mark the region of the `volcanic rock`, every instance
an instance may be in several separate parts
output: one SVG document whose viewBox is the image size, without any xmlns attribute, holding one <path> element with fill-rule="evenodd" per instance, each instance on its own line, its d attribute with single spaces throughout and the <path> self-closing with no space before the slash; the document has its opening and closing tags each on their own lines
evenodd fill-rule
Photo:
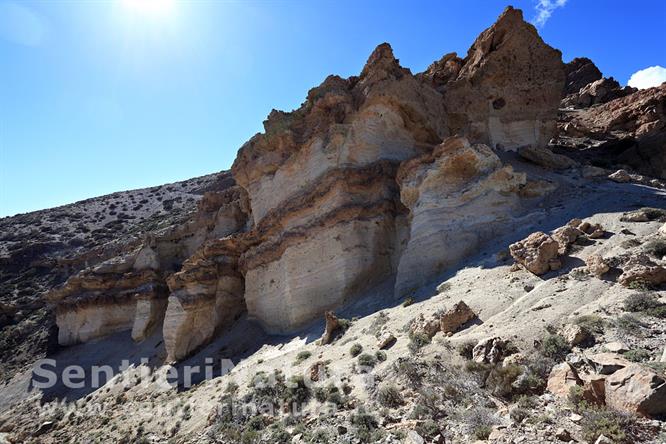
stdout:
<svg viewBox="0 0 666 444">
<path fill-rule="evenodd" d="M 541 275 L 553 269 L 553 260 L 556 260 L 558 256 L 559 244 L 553 238 L 542 232 L 534 232 L 525 239 L 516 243 L 510 245 L 509 249 L 512 256 L 518 263 L 522 265 L 529 271 L 537 275 Z"/>
</svg>

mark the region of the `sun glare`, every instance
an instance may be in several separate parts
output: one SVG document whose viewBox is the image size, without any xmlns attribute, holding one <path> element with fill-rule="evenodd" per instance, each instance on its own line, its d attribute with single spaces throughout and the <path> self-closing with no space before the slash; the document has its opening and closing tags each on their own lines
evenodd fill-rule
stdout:
<svg viewBox="0 0 666 444">
<path fill-rule="evenodd" d="M 122 3 L 125 8 L 131 12 L 139 15 L 157 17 L 163 17 L 171 15 L 175 8 L 175 0 L 122 0 Z"/>
</svg>

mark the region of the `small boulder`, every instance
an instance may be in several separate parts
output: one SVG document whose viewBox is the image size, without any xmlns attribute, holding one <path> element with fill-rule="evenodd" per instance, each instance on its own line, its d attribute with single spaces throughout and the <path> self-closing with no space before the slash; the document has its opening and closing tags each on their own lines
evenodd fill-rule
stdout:
<svg viewBox="0 0 666 444">
<path fill-rule="evenodd" d="M 424 335 L 431 338 L 440 330 L 440 322 L 438 318 L 426 319 L 423 314 L 419 314 L 416 318 L 413 319 L 410 325 L 410 333 L 416 335 Z"/>
<path fill-rule="evenodd" d="M 561 427 L 556 430 L 555 435 L 556 438 L 561 441 L 568 442 L 572 440 L 572 438 L 570 432 L 566 429 L 562 427 Z"/>
<path fill-rule="evenodd" d="M 466 323 L 476 318 L 476 314 L 472 310 L 465 302 L 460 301 L 440 317 L 440 330 L 445 333 L 454 333 L 462 327 Z"/>
<path fill-rule="evenodd" d="M 325 322 L 326 322 L 324 334 L 322 336 L 320 342 L 321 345 L 325 345 L 331 343 L 334 337 L 335 332 L 339 329 L 340 325 L 338 320 L 333 312 L 327 311 L 325 314 Z"/>
<path fill-rule="evenodd" d="M 482 363 L 497 363 L 503 360 L 504 357 L 508 354 L 509 342 L 504 340 L 499 337 L 489 337 L 478 342 L 472 351 L 472 358 L 475 362 Z"/>
<path fill-rule="evenodd" d="M 666 283 L 666 267 L 660 265 L 654 262 L 646 254 L 639 254 L 629 259 L 623 268 L 623 272 L 617 281 L 622 285 L 628 287 L 635 282 L 639 282 L 656 287 L 662 284 Z"/>
<path fill-rule="evenodd" d="M 599 278 L 604 274 L 609 271 L 610 268 L 601 255 L 597 254 L 592 254 L 585 259 L 588 271 L 593 275 Z"/>
<path fill-rule="evenodd" d="M 387 331 L 383 331 L 378 338 L 377 347 L 381 350 L 390 348 L 396 342 L 396 338 L 391 332 Z"/>
<path fill-rule="evenodd" d="M 525 146 L 518 148 L 518 155 L 523 158 L 533 163 L 549 169 L 564 170 L 578 166 L 578 164 L 575 160 L 563 155 L 557 154 L 546 148 L 535 146 Z"/>
<path fill-rule="evenodd" d="M 630 349 L 624 343 L 617 341 L 613 342 L 612 342 L 605 344 L 604 343 L 604 348 L 607 350 L 612 353 L 622 353 L 627 351 Z"/>
<path fill-rule="evenodd" d="M 420 436 L 417 432 L 412 430 L 408 432 L 407 436 L 405 439 L 404 444 L 424 444 L 425 442 L 424 438 Z"/>
<path fill-rule="evenodd" d="M 608 179 L 618 183 L 626 183 L 631 181 L 631 177 L 627 171 L 626 170 L 620 169 L 613 173 L 608 176 Z"/>
<path fill-rule="evenodd" d="M 568 398 L 571 387 L 584 384 L 578 373 L 572 366 L 565 362 L 554 366 L 549 375 L 547 383 L 547 390 L 554 395 L 564 398 Z"/>
<path fill-rule="evenodd" d="M 602 434 L 597 439 L 594 444 L 614 444 L 614 441 Z"/>
<path fill-rule="evenodd" d="M 558 244 L 558 253 L 561 255 L 566 254 L 569 248 L 578 238 L 580 236 L 584 235 L 584 232 L 579 229 L 575 226 L 570 226 L 571 222 L 567 225 L 559 228 L 553 231 L 552 237 Z"/>
<path fill-rule="evenodd" d="M 557 259 L 558 255 L 559 245 L 552 237 L 542 232 L 536 232 L 531 234 L 523 240 L 510 245 L 509 249 L 512 256 L 517 262 L 536 275 L 541 275 L 551 270 L 551 260 Z"/>
<path fill-rule="evenodd" d="M 617 371 L 608 377 L 605 384 L 606 396 L 606 404 L 612 408 L 629 413 L 652 417 L 666 414 L 666 381 L 663 376 L 658 374 L 654 371 L 637 364 L 631 364 Z"/>
<path fill-rule="evenodd" d="M 563 326 L 560 333 L 565 339 L 570 346 L 576 346 L 582 344 L 591 340 L 592 336 L 590 332 L 586 329 L 578 325 L 568 324 Z"/>
</svg>

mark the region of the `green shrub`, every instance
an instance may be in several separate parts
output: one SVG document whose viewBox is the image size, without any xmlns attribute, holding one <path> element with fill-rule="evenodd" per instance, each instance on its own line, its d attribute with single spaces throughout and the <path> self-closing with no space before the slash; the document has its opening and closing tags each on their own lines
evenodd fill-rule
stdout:
<svg viewBox="0 0 666 444">
<path fill-rule="evenodd" d="M 599 316 L 595 315 L 584 315 L 576 317 L 573 321 L 573 324 L 577 325 L 587 330 L 592 333 L 602 334 L 606 325 L 606 321 Z"/>
<path fill-rule="evenodd" d="M 642 279 L 637 279 L 633 281 L 632 281 L 628 284 L 628 288 L 636 290 L 645 291 L 655 290 L 653 284 L 646 280 Z"/>
<path fill-rule="evenodd" d="M 302 375 L 295 375 L 289 378 L 289 382 L 286 386 L 285 400 L 290 406 L 296 403 L 300 404 L 304 403 L 308 401 L 311 395 L 311 390 L 306 384 Z"/>
<path fill-rule="evenodd" d="M 378 362 L 382 362 L 386 361 L 387 357 L 386 353 L 384 351 L 380 350 L 375 353 L 375 356 Z"/>
<path fill-rule="evenodd" d="M 376 418 L 371 414 L 366 412 L 363 407 L 359 407 L 355 413 L 351 415 L 351 422 L 356 428 L 356 433 L 362 442 L 371 442 L 372 433 L 376 430 L 379 424 Z"/>
<path fill-rule="evenodd" d="M 380 387 L 377 393 L 377 399 L 380 405 L 385 407 L 394 408 L 402 405 L 404 401 L 400 391 L 396 386 L 391 384 L 392 385 L 384 385 Z"/>
<path fill-rule="evenodd" d="M 616 319 L 615 324 L 618 329 L 622 332 L 629 335 L 638 336 L 642 336 L 642 331 L 646 325 L 635 317 L 629 314 L 624 314 Z"/>
<path fill-rule="evenodd" d="M 655 239 L 646 243 L 644 246 L 645 251 L 658 259 L 660 259 L 666 255 L 666 241 L 659 239 Z"/>
<path fill-rule="evenodd" d="M 415 333 L 411 332 L 409 336 L 410 341 L 408 345 L 408 349 L 412 354 L 416 354 L 422 348 L 427 345 L 431 343 L 431 338 L 427 335 L 423 333 Z"/>
<path fill-rule="evenodd" d="M 587 441 L 592 443 L 596 441 L 600 435 L 604 435 L 614 443 L 631 443 L 635 442 L 635 425 L 634 421 L 630 416 L 622 414 L 606 408 L 598 408 L 594 407 L 583 410 L 581 424 L 583 438 Z"/>
<path fill-rule="evenodd" d="M 415 302 L 413 297 L 408 297 L 403 301 L 402 305 L 403 307 L 407 307 L 411 305 Z"/>
<path fill-rule="evenodd" d="M 623 356 L 630 361 L 635 362 L 642 362 L 650 360 L 651 356 L 650 351 L 643 349 L 634 349 L 623 353 Z"/>
<path fill-rule="evenodd" d="M 466 359 L 472 359 L 472 355 L 473 349 L 476 345 L 474 341 L 465 341 L 457 345 L 456 349 L 460 356 L 464 357 Z"/>
<path fill-rule="evenodd" d="M 626 298 L 623 304 L 625 311 L 634 312 L 642 312 L 658 307 L 662 305 L 654 295 L 649 293 L 639 293 L 630 295 Z"/>
<path fill-rule="evenodd" d="M 662 319 L 666 319 L 666 304 L 664 304 L 657 307 L 647 310 L 646 313 L 647 315 Z"/>
<path fill-rule="evenodd" d="M 421 436 L 427 439 L 432 439 L 436 437 L 440 432 L 440 428 L 436 421 L 428 419 L 423 422 L 418 424 L 414 430 Z"/>
<path fill-rule="evenodd" d="M 571 350 L 571 349 L 565 338 L 560 335 L 554 334 L 550 334 L 545 337 L 542 342 L 542 351 L 545 356 L 558 361 L 562 361 Z"/>
<path fill-rule="evenodd" d="M 486 388 L 490 390 L 493 395 L 505 398 L 511 398 L 516 390 L 513 385 L 516 380 L 522 375 L 523 371 L 520 366 L 512 364 L 505 366 L 500 365 L 493 367 L 485 381 Z"/>
<path fill-rule="evenodd" d="M 311 357 L 312 353 L 309 351 L 306 350 L 299 352 L 293 365 L 297 365 L 301 363 Z"/>
<path fill-rule="evenodd" d="M 363 354 L 362 354 L 358 357 L 358 361 L 359 365 L 366 367 L 374 367 L 376 364 L 376 360 L 375 356 L 365 353 Z"/>
<path fill-rule="evenodd" d="M 356 343 L 352 345 L 350 349 L 350 353 L 352 357 L 356 357 L 356 356 L 360 355 L 363 350 L 362 344 Z"/>
</svg>

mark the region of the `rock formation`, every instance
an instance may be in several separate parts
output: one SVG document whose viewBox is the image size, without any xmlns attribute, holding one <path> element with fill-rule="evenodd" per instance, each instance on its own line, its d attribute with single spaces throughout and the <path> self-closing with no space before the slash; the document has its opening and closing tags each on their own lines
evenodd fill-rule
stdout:
<svg viewBox="0 0 666 444">
<path fill-rule="evenodd" d="M 501 161 L 502 150 L 531 144 L 534 150 L 543 149 L 554 134 L 557 108 L 564 86 L 565 75 L 560 53 L 542 42 L 534 27 L 523 20 L 521 12 L 510 7 L 474 43 L 463 60 L 451 53 L 431 65 L 425 73 L 415 75 L 400 65 L 388 43 L 375 48 L 359 76 L 345 79 L 332 75 L 311 91 L 300 108 L 291 112 L 272 111 L 264 123 L 265 132 L 254 136 L 239 151 L 231 171 L 237 185 L 204 196 L 196 212 L 184 224 L 150 234 L 133 251 L 124 251 L 121 262 L 128 276 L 116 274 L 117 283 L 101 284 L 93 294 L 76 287 L 75 280 L 104 281 L 99 270 L 88 271 L 67 283 L 57 300 L 62 343 L 70 343 L 132 327 L 134 339 L 140 340 L 161 323 L 169 361 L 181 359 L 200 347 L 245 311 L 271 333 L 291 333 L 381 283 L 394 282 L 396 295 L 403 294 L 421 286 L 498 235 L 511 230 L 512 212 L 519 206 L 526 177 Z M 101 302 L 112 293 L 119 302 L 103 305 L 111 315 L 108 325 L 95 325 L 93 334 L 82 331 L 88 317 L 100 318 Z M 89 302 L 92 312 L 74 312 L 69 299 Z M 136 282 L 131 276 L 149 274 L 153 280 Z M 139 291 L 148 285 L 156 290 Z"/>
</svg>

